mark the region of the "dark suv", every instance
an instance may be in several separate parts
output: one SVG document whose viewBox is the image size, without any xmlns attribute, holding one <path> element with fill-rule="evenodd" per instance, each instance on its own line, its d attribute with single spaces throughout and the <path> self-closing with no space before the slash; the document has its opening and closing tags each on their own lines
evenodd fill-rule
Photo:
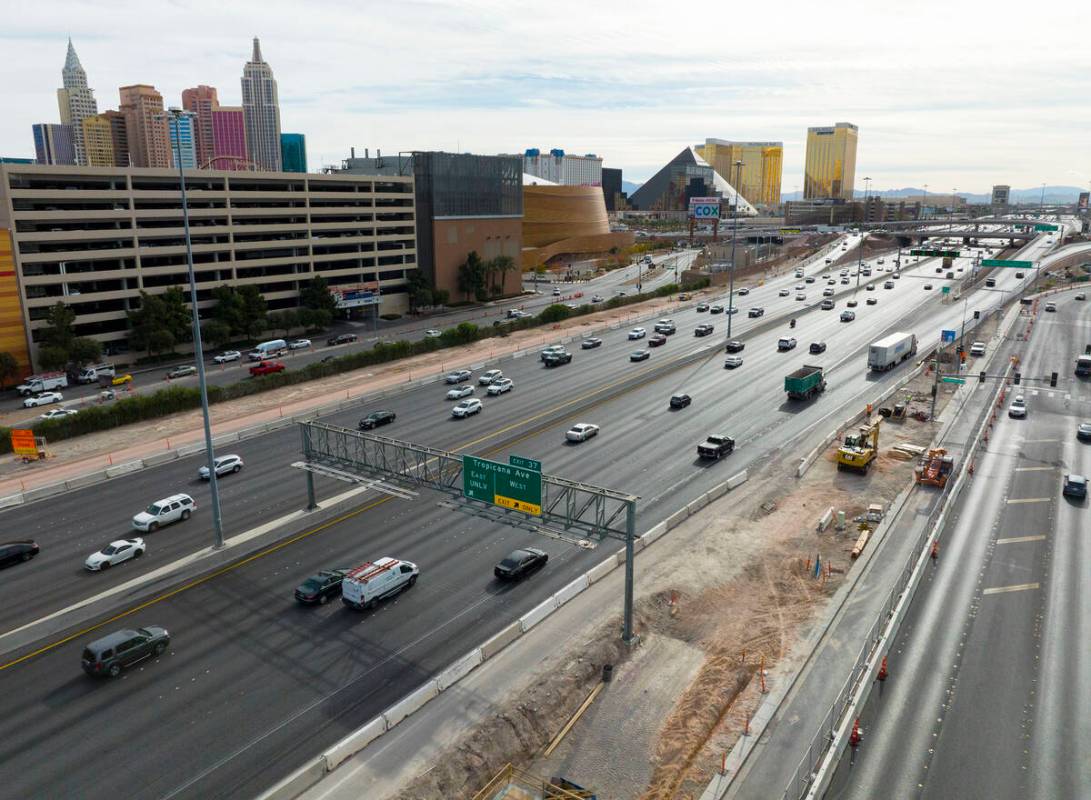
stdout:
<svg viewBox="0 0 1091 800">
<path fill-rule="evenodd" d="M 160 656 L 169 647 L 170 637 L 166 629 L 156 626 L 148 626 L 136 630 L 128 629 L 118 631 L 93 642 L 84 649 L 82 659 L 82 667 L 89 675 L 117 677 L 123 669 L 147 658 Z"/>
<path fill-rule="evenodd" d="M 379 426 L 391 423 L 396 419 L 396 414 L 392 411 L 384 411 L 373 412 L 367 416 L 360 420 L 358 427 L 360 431 L 373 429 Z"/>
<path fill-rule="evenodd" d="M 39 547 L 36 542 L 29 540 L 23 541 L 15 541 L 0 544 L 0 565 L 4 566 L 15 563 L 28 561 L 39 553 Z"/>
<path fill-rule="evenodd" d="M 297 587 L 294 594 L 297 601 L 306 604 L 318 603 L 325 605 L 332 597 L 340 597 L 343 579 L 349 570 L 345 568 L 324 570 L 310 577 Z"/>
<path fill-rule="evenodd" d="M 327 338 L 327 345 L 331 346 L 349 343 L 357 341 L 358 337 L 354 334 L 350 334 L 346 333 Z"/>
</svg>

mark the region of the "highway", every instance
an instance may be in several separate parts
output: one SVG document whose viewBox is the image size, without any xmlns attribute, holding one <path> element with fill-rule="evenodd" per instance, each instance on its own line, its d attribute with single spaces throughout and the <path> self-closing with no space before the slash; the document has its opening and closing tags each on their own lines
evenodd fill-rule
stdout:
<svg viewBox="0 0 1091 800">
<path fill-rule="evenodd" d="M 539 283 L 540 295 L 526 295 L 486 306 L 477 306 L 434 317 L 409 317 L 396 321 L 380 321 L 379 331 L 374 331 L 369 323 L 337 321 L 331 330 L 311 339 L 313 347 L 292 351 L 279 358 L 289 369 L 297 369 L 325 358 L 370 349 L 378 341 L 421 340 L 428 329 L 445 330 L 467 321 L 483 327 L 504 319 L 508 309 L 523 308 L 529 313 L 537 314 L 549 305 L 560 302 L 589 306 L 596 293 L 607 300 L 620 292 L 636 295 L 638 278 L 648 273 L 648 267 L 632 265 L 581 283 L 557 283 L 561 296 L 552 296 L 554 285 L 546 282 Z M 96 401 L 101 389 L 97 384 L 83 385 L 72 384 L 61 390 L 64 400 L 60 403 L 26 410 L 22 408 L 23 399 L 12 391 L 5 394 L 0 402 L 0 415 L 4 415 L 4 424 L 10 426 L 31 425 L 47 410 L 59 407 L 79 409 Z M 643 281 L 643 291 L 650 292 L 674 280 L 676 263 L 679 274 L 693 262 L 698 251 L 687 250 L 652 257 L 658 269 Z M 248 378 L 248 369 L 254 363 L 247 360 L 245 350 L 240 361 L 217 364 L 212 360 L 220 351 L 206 346 L 207 378 L 210 385 L 228 385 Z M 176 364 L 193 364 L 192 359 L 133 373 L 135 379 L 127 388 L 118 388 L 118 394 L 154 392 L 167 386 L 166 375 Z M 360 337 L 356 343 L 326 346 L 327 336 L 352 332 Z M 172 384 L 197 387 L 197 376 L 173 379 Z M 279 338 L 280 332 L 268 331 L 266 339 Z"/>
<path fill-rule="evenodd" d="M 919 588 L 888 661 L 892 677 L 872 695 L 862 715 L 864 745 L 842 758 L 827 798 L 915 797 L 1008 800 L 1091 797 L 1091 722 L 1091 678 L 1086 665 L 1087 642 L 1091 640 L 1091 552 L 1086 541 L 1088 502 L 1061 496 L 1064 473 L 1091 474 L 1091 445 L 1076 440 L 1076 425 L 1091 420 L 1091 391 L 1086 380 L 1074 377 L 1073 364 L 1090 339 L 1091 308 L 1070 291 L 1056 296 L 1057 313 L 1041 312 L 1018 369 L 1027 381 L 1007 393 L 1027 397 L 1027 419 L 998 418 L 987 449 L 942 536 L 938 562 Z M 1053 370 L 1059 373 L 1058 388 L 1051 389 L 1047 379 Z"/>
<path fill-rule="evenodd" d="M 249 797 L 377 713 L 602 558 L 602 554 L 452 513 L 424 494 L 413 502 L 366 495 L 357 510 L 285 547 L 275 549 L 182 592 L 164 594 L 127 617 L 58 645 L 2 671 L 10 702 L 0 729 L 0 762 L 21 764 L 0 788 L 0 797 Z M 752 291 L 739 305 L 765 307 L 768 315 L 799 310 L 798 349 L 778 354 L 775 342 L 789 327 L 736 315 L 733 334 L 746 342 L 742 368 L 722 368 L 725 316 L 696 312 L 692 303 L 673 314 L 679 331 L 645 363 L 631 364 L 625 330 L 602 332 L 603 347 L 576 353 L 571 364 L 548 370 L 532 357 L 495 363 L 516 382 L 514 393 L 484 400 L 484 413 L 466 420 L 451 419 L 442 383 L 421 387 L 385 401 L 399 419 L 381 433 L 447 449 L 501 458 L 512 452 L 542 461 L 546 472 L 640 494 L 638 533 L 740 469 L 779 455 L 794 459 L 800 443 L 826 432 L 828 424 L 899 378 L 899 371 L 871 377 L 865 373 L 866 345 L 889 330 L 910 329 L 927 345 L 962 318 L 963 304 L 940 303 L 942 281 L 923 265 L 906 269 L 893 290 L 862 291 L 856 322 L 840 323 L 844 294 L 833 312 L 816 310 L 824 283 L 804 284 L 807 302 L 777 295 L 798 280 L 786 275 Z M 0 630 L 8 631 L 111 584 L 168 562 L 210 542 L 207 488 L 194 480 L 199 456 L 0 514 L 6 529 L 37 538 L 44 548 L 36 560 L 2 571 Z M 298 458 L 298 433 L 289 429 L 239 444 L 247 469 L 222 481 L 228 536 L 302 506 L 304 477 L 287 465 Z M 373 612 L 353 613 L 335 603 L 322 608 L 297 608 L 290 593 L 304 577 L 322 567 L 351 566 L 386 554 L 419 563 L 422 578 L 414 588 Z M 83 644 L 121 625 L 163 624 L 174 636 L 169 652 L 109 683 L 83 677 L 77 664 Z M 193 519 L 148 535 L 148 555 L 104 574 L 83 573 L 82 559 L 109 540 L 128 533 L 128 517 L 151 501 L 178 490 L 192 493 L 200 505 Z M 551 554 L 548 567 L 520 585 L 498 586 L 490 567 L 511 549 L 531 543 Z M 830 388 L 822 398 L 800 405 L 785 402 L 782 375 L 804 363 L 825 364 Z M 717 430 L 736 437 L 739 449 L 725 462 L 704 465 L 695 458 L 695 444 Z M 998 276 L 998 291 L 976 290 L 970 309 L 990 310 L 1019 282 L 1011 273 Z M 603 425 L 601 436 L 582 445 L 566 445 L 562 431 L 578 420 Z M 692 407 L 672 413 L 666 400 L 680 390 L 695 397 Z M 372 406 L 326 419 L 350 426 Z M 694 338 L 693 328 L 704 320 L 717 326 L 713 337 Z M 811 357 L 805 350 L 812 339 L 829 343 L 826 354 Z M 343 491 L 344 485 L 318 480 L 320 496 Z M 104 756 L 122 754 L 130 770 L 118 770 Z M 861 301 L 872 294 L 880 299 L 874 308 Z"/>
</svg>

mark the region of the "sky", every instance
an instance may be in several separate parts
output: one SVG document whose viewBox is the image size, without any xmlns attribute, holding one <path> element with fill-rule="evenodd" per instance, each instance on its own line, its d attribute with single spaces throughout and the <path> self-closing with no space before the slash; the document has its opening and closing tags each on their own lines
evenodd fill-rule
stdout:
<svg viewBox="0 0 1091 800">
<path fill-rule="evenodd" d="M 1088 187 L 1091 182 L 1091 63 L 1087 42 L 1091 13 L 1087 4 L 1031 6 L 1007 1 L 889 2 L 667 3 L 642 0 L 519 4 L 492 0 L 309 0 L 305 3 L 274 0 L 88 0 L 33 3 L 0 0 L 0 99 L 0 156 L 33 156 L 32 123 L 60 121 L 55 99 L 70 35 L 102 110 L 118 107 L 118 85 L 153 83 L 169 105 L 180 105 L 181 89 L 203 83 L 218 87 L 221 104 L 239 105 L 241 72 L 256 35 L 278 82 L 283 130 L 306 134 L 310 170 L 341 162 L 352 146 L 391 153 L 415 149 L 517 154 L 530 147 L 597 154 L 631 181 L 642 182 L 686 146 L 711 138 L 784 141 L 783 192 L 802 187 L 806 127 L 848 121 L 860 126 L 856 189 L 870 176 L 873 190 L 928 185 L 930 193 L 985 192 L 996 182 L 1023 189 L 1045 184 Z"/>
</svg>

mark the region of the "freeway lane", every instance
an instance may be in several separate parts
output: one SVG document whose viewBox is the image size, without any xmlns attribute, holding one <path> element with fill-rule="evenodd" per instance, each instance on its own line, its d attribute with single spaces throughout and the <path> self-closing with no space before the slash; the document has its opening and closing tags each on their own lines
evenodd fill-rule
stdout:
<svg viewBox="0 0 1091 800">
<path fill-rule="evenodd" d="M 1091 449 L 1074 438 L 1076 424 L 1091 417 L 1091 390 L 1072 376 L 1072 364 L 1088 338 L 1091 310 L 1068 292 L 1059 296 L 1057 314 L 1043 313 L 1021 367 L 1023 376 L 1041 377 L 1058 370 L 1062 378 L 1057 390 L 1035 383 L 1010 389 L 1025 394 L 1029 408 L 1027 420 L 1001 418 L 967 492 L 943 535 L 939 563 L 917 594 L 889 660 L 893 677 L 873 696 L 864 712 L 865 742 L 852 763 L 844 757 L 828 797 L 909 796 L 935 798 L 1071 798 L 1091 796 L 1091 730 L 1084 711 L 1091 705 L 1091 685 L 1082 662 L 1091 628 L 1091 595 L 1086 538 L 1088 502 L 1067 500 L 1060 495 L 1062 474 L 1091 472 Z"/>
<path fill-rule="evenodd" d="M 74 667 L 82 640 L 60 647 L 3 673 L 13 701 L 0 730 L 0 759 L 26 765 L 0 792 L 3 796 L 61 794 L 77 785 L 86 796 L 163 796 L 178 788 L 181 797 L 247 796 L 378 711 L 602 557 L 527 533 L 466 519 L 434 506 L 434 497 L 411 502 L 387 501 L 305 540 L 134 614 L 133 624 L 164 623 L 176 636 L 170 655 L 103 686 L 86 681 Z M 724 371 L 715 357 L 701 372 L 677 370 L 610 401 L 601 409 L 602 419 L 630 426 L 631 434 L 602 436 L 580 447 L 563 447 L 558 440 L 568 420 L 560 413 L 550 429 L 511 448 L 546 461 L 547 469 L 642 493 L 641 530 L 739 468 L 755 462 L 831 411 L 839 391 L 848 397 L 867 388 L 862 354 L 874 331 L 863 314 L 855 324 L 838 325 L 832 315 L 813 312 L 801 325 L 830 329 L 831 349 L 857 350 L 856 358 L 834 373 L 827 397 L 798 409 L 778 411 L 779 419 L 768 425 L 769 401 L 781 404 L 780 373 L 761 365 L 798 357 L 773 352 L 776 329 L 747 340 L 758 356 L 736 372 Z M 358 615 L 337 607 L 298 610 L 289 598 L 292 586 L 317 567 L 352 563 L 387 553 L 419 561 L 425 573 L 416 588 L 374 613 Z M 521 389 L 540 375 L 554 401 L 568 392 L 566 375 L 603 372 L 630 348 L 616 331 L 602 350 L 579 354 L 572 365 L 548 371 L 529 359 L 508 361 Z M 505 591 L 494 585 L 488 568 L 511 547 L 534 542 L 551 553 L 550 567 L 527 583 Z M 694 464 L 693 443 L 726 420 L 740 430 L 741 449 L 728 464 L 704 467 Z M 872 320 L 895 321 L 894 307 L 910 312 L 927 296 L 928 317 L 957 313 L 905 278 L 903 288 L 886 293 Z M 455 423 L 430 412 L 419 431 L 480 438 L 496 429 L 496 415 Z M 682 376 L 705 397 L 726 388 L 716 403 L 702 402 L 669 417 L 664 402 Z M 103 755 L 122 751 L 148 781 L 135 791 Z M 704 314 L 674 314 L 683 329 L 653 357 L 652 365 L 669 357 Z M 436 385 L 407 394 L 405 401 L 443 410 Z M 512 426 L 528 414 L 508 397 L 489 402 L 485 410 L 510 408 Z M 104 502 L 121 497 L 121 481 L 95 487 Z M 283 479 L 263 488 L 268 498 L 283 490 Z M 663 475 L 677 475 L 681 486 L 664 486 Z M 490 445 L 487 440 L 470 448 L 479 453 Z M 748 443 L 761 432 L 761 447 Z"/>
</svg>

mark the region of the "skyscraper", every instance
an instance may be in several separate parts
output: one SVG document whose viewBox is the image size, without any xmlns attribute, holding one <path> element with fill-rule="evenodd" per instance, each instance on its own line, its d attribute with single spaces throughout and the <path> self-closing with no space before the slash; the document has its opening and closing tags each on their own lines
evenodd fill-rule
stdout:
<svg viewBox="0 0 1091 800">
<path fill-rule="evenodd" d="M 104 114 L 97 114 L 83 118 L 82 122 L 83 136 L 87 166 L 99 166 L 112 167 L 116 162 L 113 145 L 113 137 L 112 124 L 110 118 Z"/>
<path fill-rule="evenodd" d="M 167 126 L 172 155 L 172 166 L 176 169 L 179 165 L 186 169 L 197 169 L 197 161 L 195 137 L 195 118 L 187 115 L 180 115 L 175 121 L 168 121 Z"/>
<path fill-rule="evenodd" d="M 286 172 L 307 172 L 307 166 L 305 135 L 296 133 L 281 133 L 282 170 Z"/>
<path fill-rule="evenodd" d="M 853 199 L 858 135 L 858 127 L 852 123 L 840 122 L 831 127 L 808 127 L 804 183 L 804 199 Z"/>
<path fill-rule="evenodd" d="M 71 126 L 62 124 L 50 123 L 39 123 L 32 126 L 35 145 L 37 163 L 55 165 L 75 165 L 75 153 Z"/>
<path fill-rule="evenodd" d="M 84 118 L 97 114 L 97 106 L 93 92 L 88 86 L 86 74 L 74 49 L 71 39 L 69 39 L 65 64 L 62 70 L 62 87 L 57 92 L 61 123 L 70 126 L 77 165 L 87 165 L 82 122 Z"/>
<path fill-rule="evenodd" d="M 200 85 L 196 87 L 183 90 L 182 95 L 182 107 L 197 114 L 194 120 L 196 155 L 197 166 L 204 169 L 214 156 L 213 141 L 212 112 L 219 107 L 217 91 L 214 87 Z"/>
<path fill-rule="evenodd" d="M 124 114 L 116 110 L 108 110 L 99 115 L 109 120 L 111 127 L 112 148 L 114 156 L 114 166 L 130 166 L 130 159 L 127 127 Z"/>
<path fill-rule="evenodd" d="M 735 162 L 742 161 L 738 188 L 742 196 L 754 205 L 775 206 L 780 202 L 782 176 L 783 142 L 739 142 L 708 138 L 703 145 L 697 145 L 694 150 L 719 173 L 730 181 L 736 181 Z"/>
<path fill-rule="evenodd" d="M 262 170 L 281 171 L 282 165 L 281 157 L 280 124 L 277 85 L 270 66 L 262 59 L 259 41 L 255 36 L 251 60 L 246 63 L 241 81 L 242 103 L 244 111 L 247 146 L 251 160 Z"/>
<path fill-rule="evenodd" d="M 142 167 L 168 168 L 172 166 L 172 156 L 166 121 L 163 117 L 164 109 L 162 95 L 151 85 L 131 85 L 119 88 L 120 98 L 119 108 L 125 119 L 130 157 L 133 166 Z"/>
<path fill-rule="evenodd" d="M 212 111 L 213 153 L 209 168 L 219 170 L 239 170 L 250 169 L 246 138 L 244 112 L 242 107 L 221 106 Z"/>
</svg>

